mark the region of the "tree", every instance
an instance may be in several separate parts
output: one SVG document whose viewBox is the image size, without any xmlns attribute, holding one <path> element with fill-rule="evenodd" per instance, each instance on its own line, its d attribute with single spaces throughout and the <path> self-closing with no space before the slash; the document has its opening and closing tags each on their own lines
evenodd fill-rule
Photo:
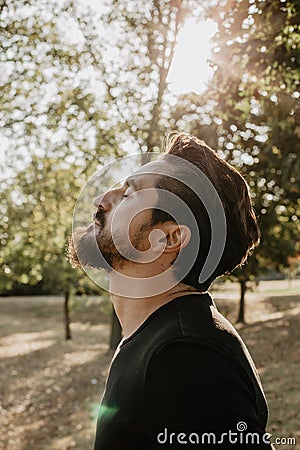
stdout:
<svg viewBox="0 0 300 450">
<path fill-rule="evenodd" d="M 62 2 L 29 0 L 24 1 L 8 0 L 1 4 L 0 14 L 1 28 L 0 42 L 2 49 L 0 79 L 2 101 L 0 107 L 0 120 L 3 135 L 9 140 L 6 156 L 6 165 L 1 180 L 1 242 L 0 261 L 4 271 L 0 281 L 2 291 L 18 287 L 24 289 L 29 286 L 64 291 L 65 301 L 66 337 L 70 338 L 69 302 L 71 285 L 75 282 L 73 272 L 64 258 L 66 240 L 71 231 L 72 214 L 77 195 L 87 176 L 103 163 L 112 152 L 118 153 L 115 143 L 116 130 L 111 130 L 106 120 L 107 105 L 103 101 L 106 87 L 101 78 L 102 56 L 90 51 L 91 40 L 100 40 L 92 15 L 84 12 L 71 1 Z"/>
<path fill-rule="evenodd" d="M 90 13 L 84 13 L 71 0 L 61 3 L 32 0 L 20 2 L 7 0 L 1 11 L 3 30 L 1 41 L 4 51 L 2 61 L 1 91 L 4 99 L 0 111 L 0 119 L 6 137 L 11 139 L 11 154 L 7 156 L 7 164 L 18 171 L 26 168 L 31 171 L 30 161 L 34 162 L 34 158 L 55 158 L 69 167 L 73 164 L 81 165 L 82 173 L 89 174 L 97 167 L 96 161 L 104 161 L 108 144 L 119 155 L 116 143 L 131 138 L 145 151 L 151 148 L 156 138 L 162 111 L 162 103 L 166 88 L 166 80 L 173 56 L 177 33 L 183 22 L 185 10 L 181 1 L 150 1 L 145 5 L 122 1 L 109 3 L 110 12 L 102 20 L 102 25 L 105 29 L 101 36 Z M 119 39 L 113 47 L 110 37 L 105 41 L 107 27 L 113 26 Z M 111 60 L 107 54 L 104 65 L 103 55 L 106 51 L 119 52 Z M 68 26 L 72 33 L 64 32 Z"/>
<path fill-rule="evenodd" d="M 67 235 L 71 233 L 71 227 L 73 207 L 81 180 L 80 176 L 76 177 L 77 166 L 66 169 L 61 168 L 57 159 L 33 157 L 30 165 L 23 172 L 19 172 L 14 179 L 12 184 L 1 193 L 1 223 L 0 227 L 1 237 L 0 263 L 4 270 L 0 279 L 2 292 L 17 289 L 24 292 L 30 286 L 39 286 L 39 291 L 50 292 L 63 292 L 65 300 L 64 310 L 65 312 L 66 338 L 71 339 L 69 311 L 68 307 L 72 285 L 79 283 L 78 278 L 65 259 L 64 254 Z M 86 283 L 85 279 L 81 276 L 80 283 Z"/>
<path fill-rule="evenodd" d="M 299 87 L 299 35 L 297 31 L 299 20 L 299 4 L 295 1 L 280 2 L 274 1 L 235 1 L 217 2 L 215 8 L 211 10 L 210 17 L 217 21 L 219 30 L 215 38 L 215 55 L 212 59 L 215 73 L 208 97 L 214 104 L 211 121 L 218 124 L 218 147 L 225 158 L 240 169 L 252 188 L 254 205 L 258 216 L 262 235 L 261 244 L 243 268 L 236 271 L 235 275 L 241 286 L 241 299 L 238 320 L 244 321 L 244 296 L 248 280 L 257 275 L 270 265 L 280 269 L 288 264 L 288 257 L 298 251 L 297 246 L 297 231 L 296 220 L 299 213 L 299 185 L 300 163 L 295 159 L 299 149 Z"/>
<path fill-rule="evenodd" d="M 105 155 L 114 151 L 118 153 L 115 141 L 117 130 L 112 130 L 107 120 L 108 105 L 103 101 L 106 94 L 106 87 L 102 71 L 103 61 L 99 50 L 95 58 L 95 49 L 92 54 L 90 48 L 92 41 L 98 49 L 100 37 L 92 16 L 70 1 L 61 2 L 29 0 L 7 0 L 0 12 L 0 17 L 2 28 L 0 39 L 2 50 L 0 80 L 0 85 L 2 100 L 0 108 L 0 121 L 3 133 L 10 141 L 10 148 L 6 155 L 8 164 L 15 170 L 22 170 L 33 154 L 64 159 L 66 164 L 74 162 L 80 163 L 85 171 L 91 173 L 99 163 L 105 161 Z"/>
<path fill-rule="evenodd" d="M 193 93 L 180 98 L 173 116 L 179 128 L 184 128 L 188 131 L 197 135 L 218 151 L 221 156 L 240 170 L 247 180 L 251 188 L 254 206 L 257 213 L 262 236 L 260 245 L 249 259 L 247 264 L 234 272 L 234 277 L 240 284 L 241 291 L 238 321 L 244 321 L 245 297 L 248 281 L 257 277 L 270 267 L 281 270 L 289 264 L 289 256 L 299 252 L 297 217 L 299 216 L 299 162 L 296 158 L 299 148 L 299 65 L 299 35 L 297 31 L 299 20 L 299 4 L 295 1 L 282 2 L 272 1 L 229 0 L 216 2 L 214 7 L 207 10 L 207 17 L 217 22 L 219 30 L 213 39 L 214 47 L 211 62 L 214 72 L 214 76 L 206 92 L 200 97 Z"/>
<path fill-rule="evenodd" d="M 187 17 L 193 15 L 200 17 L 203 9 L 198 1 L 192 0 L 128 0 L 121 0 L 111 1 L 106 2 L 108 10 L 102 17 L 106 40 L 104 44 L 110 51 L 110 57 L 105 60 L 105 78 L 109 88 L 107 101 L 112 105 L 111 118 L 118 118 L 118 126 L 124 130 L 124 138 L 132 142 L 132 146 L 138 151 L 146 152 L 158 148 L 162 143 L 165 131 L 170 129 L 171 110 L 170 101 L 174 100 L 168 88 L 168 75 L 173 59 L 179 31 L 183 27 Z M 111 48 L 113 42 L 113 51 Z"/>
</svg>

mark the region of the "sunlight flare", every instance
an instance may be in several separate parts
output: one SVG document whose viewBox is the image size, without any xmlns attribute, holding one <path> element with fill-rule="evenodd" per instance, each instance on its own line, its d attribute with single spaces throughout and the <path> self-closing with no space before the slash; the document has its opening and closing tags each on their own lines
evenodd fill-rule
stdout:
<svg viewBox="0 0 300 450">
<path fill-rule="evenodd" d="M 212 46 L 211 39 L 217 30 L 217 24 L 211 20 L 197 23 L 193 18 L 187 20 L 185 25 L 179 34 L 173 62 L 170 69 L 168 80 L 170 84 L 170 89 L 174 94 L 190 92 L 193 91 L 198 94 L 204 91 L 210 78 L 213 76 L 213 69 L 209 66 L 208 61 Z"/>
</svg>

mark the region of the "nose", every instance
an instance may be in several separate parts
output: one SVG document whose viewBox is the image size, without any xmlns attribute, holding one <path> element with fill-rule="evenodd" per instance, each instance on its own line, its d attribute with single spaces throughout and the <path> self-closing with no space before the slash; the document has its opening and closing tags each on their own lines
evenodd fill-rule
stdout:
<svg viewBox="0 0 300 450">
<path fill-rule="evenodd" d="M 108 203 L 106 198 L 105 200 L 105 197 L 107 193 L 104 193 L 95 198 L 93 202 L 94 206 L 98 209 L 101 209 L 107 211 L 109 208 Z"/>
<path fill-rule="evenodd" d="M 114 189 L 106 192 L 100 195 L 94 199 L 93 203 L 96 208 L 101 209 L 105 211 L 109 211 L 112 207 L 115 200 L 116 195 L 116 191 L 118 191 L 118 189 Z"/>
<path fill-rule="evenodd" d="M 99 208 L 102 200 L 105 194 L 102 194 L 100 195 L 94 199 L 93 204 L 96 208 Z"/>
</svg>

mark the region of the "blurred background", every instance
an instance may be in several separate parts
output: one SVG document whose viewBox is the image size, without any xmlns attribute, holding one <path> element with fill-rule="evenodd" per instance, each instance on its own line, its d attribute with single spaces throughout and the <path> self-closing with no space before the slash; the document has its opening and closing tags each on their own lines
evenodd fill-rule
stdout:
<svg viewBox="0 0 300 450">
<path fill-rule="evenodd" d="M 55 450 L 92 448 L 97 412 L 112 354 L 121 334 L 107 294 L 92 283 L 83 271 L 73 271 L 65 259 L 65 247 L 71 232 L 73 210 L 80 190 L 92 174 L 114 158 L 137 152 L 159 151 L 168 132 L 174 130 L 191 133 L 202 139 L 242 173 L 249 184 L 262 235 L 261 243 L 245 266 L 213 285 L 212 292 L 220 311 L 234 323 L 248 346 L 259 369 L 270 407 L 269 432 L 285 440 L 275 448 L 300 448 L 299 341 L 300 296 L 299 193 L 300 177 L 299 148 L 300 126 L 299 113 L 300 7 L 296 0 L 78 0 L 0 0 L 0 266 L 0 448 L 10 450 Z"/>
</svg>

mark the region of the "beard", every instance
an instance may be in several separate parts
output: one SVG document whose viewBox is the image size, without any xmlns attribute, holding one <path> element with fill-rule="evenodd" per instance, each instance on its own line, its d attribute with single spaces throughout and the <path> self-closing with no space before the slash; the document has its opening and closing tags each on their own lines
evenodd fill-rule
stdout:
<svg viewBox="0 0 300 450">
<path fill-rule="evenodd" d="M 86 267 L 98 269 L 104 269 L 109 272 L 115 269 L 120 268 L 127 262 L 131 261 L 130 251 L 126 251 L 126 256 L 120 254 L 115 245 L 114 241 L 110 232 L 104 228 L 105 223 L 105 219 L 100 210 L 96 215 L 100 226 L 98 226 L 93 223 L 86 227 L 77 227 L 69 239 L 66 255 L 67 260 L 70 262 L 73 268 L 82 268 Z M 139 232 L 135 234 L 132 244 L 136 249 L 146 227 L 142 226 Z M 126 247 L 125 242 L 121 245 L 123 249 Z"/>
<path fill-rule="evenodd" d="M 103 268 L 107 270 L 111 270 L 115 257 L 116 250 L 112 239 L 102 231 L 97 229 L 96 225 L 92 224 L 86 227 L 80 227 L 76 228 L 69 240 L 66 257 L 74 268 L 80 268 L 87 267 L 99 269 Z"/>
</svg>

